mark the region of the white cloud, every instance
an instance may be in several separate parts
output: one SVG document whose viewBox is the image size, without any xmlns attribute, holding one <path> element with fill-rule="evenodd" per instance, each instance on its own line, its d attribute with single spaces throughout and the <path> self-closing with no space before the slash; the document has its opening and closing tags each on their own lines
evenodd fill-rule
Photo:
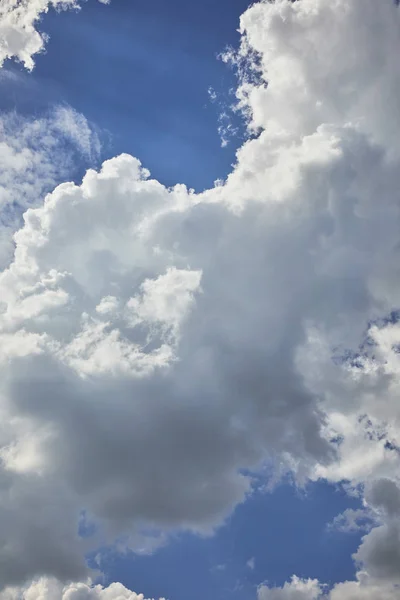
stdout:
<svg viewBox="0 0 400 600">
<path fill-rule="evenodd" d="M 250 55 L 250 62 L 261 79 L 260 86 L 247 83 L 239 91 L 239 97 L 244 98 L 252 118 L 252 126 L 269 130 L 277 129 L 301 136 L 312 133 L 322 122 L 341 126 L 350 123 L 371 135 L 374 140 L 383 144 L 386 149 L 395 150 L 398 156 L 399 143 L 392 127 L 392 119 L 397 113 L 396 99 L 399 89 L 400 79 L 395 52 L 388 52 L 398 46 L 398 20 L 392 0 L 383 0 L 378 10 L 375 2 L 359 0 L 345 1 L 303 0 L 293 6 L 285 0 L 278 0 L 271 5 L 259 1 L 241 16 L 241 31 L 245 33 L 239 59 L 256 51 L 261 60 L 255 64 Z M 385 37 L 384 46 L 379 42 Z M 327 40 L 321 47 L 321 39 Z M 268 82 L 268 89 L 263 83 Z"/>
<path fill-rule="evenodd" d="M 236 165 L 226 182 L 198 195 L 181 185 L 168 189 L 152 178 L 137 159 L 124 155 L 105 162 L 100 172 L 88 171 L 80 186 L 68 182 L 56 188 L 39 208 L 26 210 L 23 227 L 15 234 L 16 256 L 0 277 L 0 385 L 2 422 L 7 424 L 0 433 L 3 460 L 0 475 L 9 491 L 0 518 L 0 584 L 13 585 L 43 573 L 64 580 L 84 577 L 84 550 L 151 527 L 168 531 L 174 526 L 209 532 L 250 491 L 251 479 L 241 474 L 241 467 L 256 469 L 271 460 L 280 472 L 290 468 L 299 482 L 320 478 L 364 486 L 366 503 L 379 524 L 365 536 L 355 558 L 370 576 L 341 584 L 330 592 L 317 581 L 294 579 L 282 588 L 260 588 L 261 600 L 315 600 L 322 596 L 370 599 L 379 587 L 388 598 L 394 598 L 400 543 L 397 521 L 400 455 L 399 359 L 400 326 L 387 316 L 399 306 L 399 168 L 398 93 L 400 70 L 396 55 L 400 42 L 399 12 L 391 0 L 307 0 L 256 3 L 242 16 L 241 70 L 259 69 L 259 77 L 247 77 L 238 92 L 242 107 L 261 134 L 239 149 Z M 82 508 L 97 525 L 95 537 L 84 542 L 75 533 Z M 77 120 L 61 119 L 66 130 L 85 148 L 91 147 Z M 31 506 L 51 505 L 39 523 L 33 518 Z M 32 551 L 37 536 L 42 544 Z"/>
<path fill-rule="evenodd" d="M 269 587 L 265 585 L 261 586 L 258 591 L 258 600 L 378 600 L 397 600 L 399 593 L 399 588 L 391 584 L 386 585 L 381 582 L 375 582 L 365 573 L 359 572 L 357 581 L 340 583 L 336 585 L 330 590 L 325 586 L 321 585 L 317 580 L 303 580 L 294 576 L 291 581 L 286 583 L 281 587 Z"/>
<path fill-rule="evenodd" d="M 78 160 L 90 164 L 98 158 L 100 150 L 99 138 L 84 117 L 69 107 L 57 106 L 48 114 L 36 119 L 22 117 L 14 112 L 0 114 L 0 268 L 4 268 L 11 258 L 13 250 L 12 235 L 16 229 L 20 227 L 22 214 L 29 206 L 35 206 L 42 202 L 45 194 L 53 189 L 56 184 L 69 176 Z"/>
<path fill-rule="evenodd" d="M 344 533 L 360 531 L 369 531 L 377 522 L 377 518 L 372 510 L 368 510 L 366 507 L 361 509 L 347 509 L 342 513 L 336 517 L 334 519 L 328 526 L 329 529 L 344 532 Z"/>
<path fill-rule="evenodd" d="M 322 594 L 322 588 L 317 580 L 303 580 L 295 576 L 294 575 L 290 582 L 284 584 L 282 588 L 276 587 L 261 586 L 258 590 L 258 600 L 318 600 Z"/>
<path fill-rule="evenodd" d="M 255 558 L 253 557 L 247 561 L 246 565 L 249 569 L 254 570 L 255 566 Z"/>
<path fill-rule="evenodd" d="M 37 31 L 37 26 L 43 14 L 48 12 L 49 8 L 60 10 L 72 8 L 78 9 L 79 7 L 77 0 L 2 0 L 0 7 L 0 68 L 6 59 L 13 58 L 23 63 L 26 68 L 30 70 L 34 68 L 34 55 L 44 50 L 46 39 L 46 35 Z M 108 1 L 100 0 L 104 4 L 108 4 Z"/>
<path fill-rule="evenodd" d="M 113 583 L 106 587 L 99 585 L 93 585 L 89 582 L 85 583 L 71 583 L 64 586 L 59 581 L 49 578 L 42 578 L 33 582 L 28 586 L 21 588 L 9 588 L 0 593 L 0 600 L 105 600 L 144 600 L 144 595 L 135 593 L 119 583 Z"/>
<path fill-rule="evenodd" d="M 158 324 L 167 332 L 171 331 L 173 336 L 178 334 L 182 322 L 185 318 L 194 302 L 194 293 L 199 290 L 201 278 L 201 271 L 194 271 L 174 268 L 167 268 L 166 273 L 154 279 L 147 279 L 140 285 L 140 295 L 130 298 L 126 305 L 126 313 L 131 328 L 146 322 L 154 326 Z"/>
<path fill-rule="evenodd" d="M 357 581 L 347 582 L 336 584 L 328 596 L 328 600 L 396 600 L 399 595 L 399 588 L 394 584 L 386 584 L 381 581 L 373 581 L 366 573 L 360 572 L 358 574 Z"/>
</svg>

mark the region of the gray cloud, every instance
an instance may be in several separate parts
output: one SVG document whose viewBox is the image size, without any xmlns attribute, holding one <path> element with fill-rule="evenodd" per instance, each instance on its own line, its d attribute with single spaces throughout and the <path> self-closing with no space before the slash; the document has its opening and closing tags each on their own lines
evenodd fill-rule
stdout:
<svg viewBox="0 0 400 600">
<path fill-rule="evenodd" d="M 366 495 L 366 499 L 368 503 L 377 508 L 384 510 L 390 518 L 400 515 L 400 490 L 395 481 L 388 479 L 380 479 L 375 481 L 367 488 Z"/>
</svg>

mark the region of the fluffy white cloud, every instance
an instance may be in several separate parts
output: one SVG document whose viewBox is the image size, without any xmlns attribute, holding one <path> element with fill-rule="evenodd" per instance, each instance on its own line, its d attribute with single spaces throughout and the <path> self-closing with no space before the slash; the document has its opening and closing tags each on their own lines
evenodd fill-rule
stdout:
<svg viewBox="0 0 400 600">
<path fill-rule="evenodd" d="M 395 50 L 398 45 L 398 20 L 392 0 L 383 0 L 378 9 L 375 2 L 358 0 L 348 1 L 303 0 L 293 3 L 285 0 L 274 2 L 257 2 L 241 16 L 242 45 L 238 58 L 245 67 L 245 80 L 237 95 L 242 99 L 253 128 L 261 128 L 271 132 L 285 132 L 294 137 L 313 133 L 322 122 L 342 126 L 346 124 L 359 128 L 398 156 L 399 142 L 392 126 L 397 111 L 396 98 L 399 92 L 400 79 Z M 260 80 L 254 86 L 248 67 Z M 255 52 L 260 60 L 254 60 Z M 385 37 L 384 47 L 380 42 Z"/>
<path fill-rule="evenodd" d="M 13 58 L 23 63 L 27 69 L 31 70 L 34 66 L 34 55 L 44 50 L 46 35 L 39 32 L 36 28 L 41 17 L 45 13 L 51 8 L 62 10 L 70 8 L 78 9 L 79 7 L 77 0 L 2 0 L 0 7 L 0 68 L 6 59 Z M 100 0 L 104 4 L 108 4 L 108 1 Z"/>
<path fill-rule="evenodd" d="M 386 583 L 372 580 L 366 573 L 360 572 L 358 574 L 357 581 L 346 582 L 335 585 L 328 596 L 328 600 L 396 600 L 399 596 L 400 589 L 396 584 Z"/>
<path fill-rule="evenodd" d="M 113 583 L 107 587 L 103 587 L 100 585 L 91 585 L 90 582 L 86 583 L 72 583 L 64 586 L 59 581 L 49 578 L 42 578 L 33 582 L 28 586 L 21 588 L 9 588 L 0 593 L 0 600 L 144 600 L 143 594 L 137 594 L 119 583 Z"/>
<path fill-rule="evenodd" d="M 137 159 L 124 155 L 104 163 L 100 172 L 88 171 L 81 185 L 63 184 L 46 197 L 43 206 L 25 211 L 23 226 L 15 235 L 14 261 L 0 274 L 0 412 L 1 478 L 7 490 L 0 513 L 0 584 L 10 586 L 43 573 L 64 580 L 84 577 L 84 550 L 150 526 L 167 530 L 177 526 L 208 532 L 250 491 L 251 478 L 242 474 L 271 460 L 279 471 L 290 469 L 299 482 L 320 478 L 365 486 L 365 504 L 378 523 L 364 538 L 355 558 L 370 575 L 328 591 L 316 581 L 294 579 L 281 589 L 262 587 L 262 600 L 314 600 L 322 596 L 369 599 L 378 588 L 394 599 L 400 543 L 397 518 L 400 456 L 399 367 L 398 282 L 400 206 L 398 200 L 399 168 L 398 93 L 400 70 L 396 55 L 400 42 L 399 11 L 391 0 L 304 0 L 255 3 L 242 17 L 242 46 L 237 58 L 244 77 L 237 96 L 259 135 L 239 149 L 237 163 L 227 181 L 199 195 L 179 185 L 169 189 L 152 179 Z M 95 524 L 96 535 L 82 541 L 76 533 L 83 508 Z M 31 513 L 43 504 L 52 507 L 35 520 Z"/>
<path fill-rule="evenodd" d="M 258 600 L 378 600 L 396 600 L 399 595 L 400 588 L 392 584 L 387 585 L 371 580 L 366 573 L 359 572 L 357 581 L 340 583 L 336 585 L 329 591 L 326 586 L 321 585 L 317 580 L 303 580 L 294 576 L 291 581 L 286 583 L 281 587 L 269 587 L 264 585 L 259 587 L 258 594 Z"/>
<path fill-rule="evenodd" d="M 99 138 L 84 117 L 69 107 L 56 107 L 48 114 L 36 119 L 23 117 L 14 112 L 0 114 L 0 268 L 4 268 L 9 262 L 13 252 L 12 235 L 21 225 L 22 213 L 30 206 L 35 206 L 42 202 L 45 194 L 53 189 L 56 184 L 69 176 L 78 160 L 90 164 L 98 158 L 100 149 Z"/>
<path fill-rule="evenodd" d="M 293 576 L 292 580 L 284 584 L 283 587 L 275 587 L 261 586 L 258 591 L 258 600 L 318 600 L 322 594 L 322 588 L 317 580 L 303 580 L 295 576 Z"/>
</svg>

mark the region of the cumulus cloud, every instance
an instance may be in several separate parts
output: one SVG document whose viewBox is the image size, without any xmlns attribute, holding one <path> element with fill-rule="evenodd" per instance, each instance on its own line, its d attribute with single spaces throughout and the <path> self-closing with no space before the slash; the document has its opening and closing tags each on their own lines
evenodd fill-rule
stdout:
<svg viewBox="0 0 400 600">
<path fill-rule="evenodd" d="M 71 511 L 83 507 L 118 535 L 128 526 L 185 527 L 207 531 L 249 492 L 251 480 L 240 473 L 240 467 L 254 467 L 276 454 L 289 466 L 307 472 L 315 464 L 330 460 L 330 446 L 321 434 L 321 415 L 313 395 L 306 390 L 294 365 L 291 337 L 303 339 L 300 327 L 286 322 L 286 314 L 278 315 L 272 306 L 285 300 L 278 288 L 276 298 L 267 299 L 266 279 L 253 280 L 253 268 L 268 277 L 269 258 L 280 238 L 274 235 L 269 249 L 259 220 L 267 220 L 263 205 L 252 207 L 239 216 L 210 197 L 199 198 L 180 185 L 170 190 L 150 178 L 135 158 L 124 156 L 106 162 L 99 173 L 89 170 L 81 185 L 63 184 L 47 197 L 42 207 L 25 212 L 24 227 L 15 234 L 15 260 L 0 276 L 2 307 L 0 322 L 5 374 L 2 382 L 7 420 L 16 419 L 15 434 L 3 455 L 4 470 L 26 474 L 35 473 L 72 491 Z M 267 330 L 275 323 L 266 336 L 259 332 L 263 321 Z M 247 227 L 253 238 L 241 241 Z"/>
<path fill-rule="evenodd" d="M 399 587 L 392 585 L 387 585 L 371 580 L 365 573 L 359 572 L 357 581 L 340 583 L 336 585 L 330 590 L 325 586 L 321 585 L 317 580 L 303 580 L 295 576 L 281 587 L 269 587 L 265 585 L 259 587 L 258 592 L 258 600 L 377 600 L 395 600 L 399 594 Z"/>
<path fill-rule="evenodd" d="M 0 116 L 0 267 L 4 268 L 12 256 L 13 248 L 12 235 L 16 229 L 20 227 L 22 214 L 28 207 L 37 205 L 43 201 L 44 195 L 53 189 L 55 185 L 70 175 L 77 162 L 91 164 L 97 160 L 100 150 L 100 142 L 96 133 L 83 116 L 67 106 L 59 106 L 40 118 L 23 117 L 14 112 L 4 112 Z"/>
<path fill-rule="evenodd" d="M 49 8 L 60 10 L 71 8 L 79 9 L 78 0 L 2 0 L 0 7 L 0 68 L 6 59 L 13 58 L 23 63 L 28 70 L 32 70 L 34 66 L 34 55 L 44 50 L 46 39 L 46 35 L 39 32 L 36 28 L 42 15 L 48 12 Z M 108 4 L 108 1 L 100 0 L 104 4 Z"/>
<path fill-rule="evenodd" d="M 9 588 L 0 593 L 0 600 L 106 600 L 144 600 L 143 594 L 137 594 L 119 583 L 113 583 L 107 587 L 99 585 L 92 586 L 90 582 L 84 583 L 71 583 L 64 586 L 59 581 L 49 578 L 42 578 L 33 582 L 28 586 L 20 588 Z"/>
<path fill-rule="evenodd" d="M 318 581 L 309 579 L 307 580 L 303 580 L 295 576 L 294 576 L 291 581 L 284 584 L 283 587 L 275 587 L 261 586 L 258 591 L 258 600 L 317 600 L 321 597 L 322 589 Z"/>
<path fill-rule="evenodd" d="M 16 585 L 36 575 L 56 576 L 63 581 L 85 577 L 84 551 L 149 527 L 166 531 L 179 527 L 209 533 L 252 489 L 248 469 L 256 471 L 269 460 L 279 472 L 291 471 L 299 483 L 320 478 L 365 488 L 365 503 L 378 523 L 364 538 L 355 559 L 369 575 L 328 590 L 317 581 L 294 578 L 282 588 L 260 588 L 261 600 L 315 600 L 330 594 L 329 598 L 370 599 L 378 588 L 394 599 L 400 543 L 397 525 L 400 454 L 398 281 L 400 208 L 397 196 L 399 173 L 398 91 L 400 74 L 396 53 L 400 43 L 399 11 L 391 0 L 303 0 L 297 3 L 279 0 L 254 4 L 241 18 L 242 45 L 236 57 L 243 75 L 237 97 L 252 129 L 260 132 L 238 151 L 236 165 L 226 181 L 199 195 L 180 185 L 166 189 L 133 157 L 122 155 L 104 163 L 100 171 L 88 170 L 80 186 L 66 182 L 47 195 L 42 206 L 26 210 L 23 225 L 15 235 L 15 258 L 0 275 L 0 409 L 2 418 L 0 479 L 7 488 L 0 524 L 0 585 Z M 83 540 L 76 534 L 83 509 L 95 525 L 93 537 Z M 45 501 L 52 507 L 36 521 L 30 514 Z M 66 120 L 68 130 L 79 135 L 82 129 Z M 40 535 L 41 544 L 32 552 L 33 540 Z"/>
<path fill-rule="evenodd" d="M 390 517 L 397 517 L 400 513 L 400 490 L 397 484 L 393 480 L 387 479 L 378 479 L 369 484 L 367 483 L 365 496 L 368 503 L 369 504 L 379 510 L 383 510 L 386 515 Z"/>
</svg>

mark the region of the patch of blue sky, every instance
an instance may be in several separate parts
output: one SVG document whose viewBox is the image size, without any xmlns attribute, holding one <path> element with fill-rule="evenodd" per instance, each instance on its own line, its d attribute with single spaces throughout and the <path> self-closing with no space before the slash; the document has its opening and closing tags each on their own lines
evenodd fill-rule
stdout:
<svg viewBox="0 0 400 600">
<path fill-rule="evenodd" d="M 318 578 L 328 584 L 354 578 L 355 568 L 351 556 L 357 549 L 364 530 L 343 533 L 328 526 L 338 515 L 347 509 L 360 510 L 361 504 L 357 497 L 349 497 L 341 487 L 319 482 L 310 485 L 302 493 L 288 483 L 280 485 L 271 493 L 257 491 L 243 504 L 239 506 L 227 521 L 213 536 L 203 537 L 188 533 L 172 536 L 168 543 L 151 554 L 136 555 L 131 553 L 122 556 L 112 551 L 105 551 L 101 564 L 106 576 L 106 582 L 119 581 L 144 593 L 146 598 L 164 596 L 176 600 L 202 600 L 206 598 L 254 600 L 257 586 L 264 581 L 274 584 L 281 585 L 295 573 L 302 577 Z"/>
<path fill-rule="evenodd" d="M 55 103 L 68 103 L 103 131 L 103 159 L 125 152 L 137 156 L 153 175 L 167 185 L 184 183 L 201 191 L 229 172 L 243 133 L 243 125 L 239 116 L 229 113 L 233 129 L 239 129 L 239 133 L 226 148 L 222 148 L 218 132 L 218 118 L 235 100 L 231 92 L 236 86 L 235 73 L 216 57 L 228 45 L 237 45 L 239 16 L 248 5 L 248 0 L 205 0 L 198 2 L 154 0 L 150 3 L 142 0 L 114 0 L 108 7 L 90 0 L 82 6 L 79 17 L 72 10 L 60 15 L 51 10 L 43 17 L 40 28 L 50 36 L 45 54 L 36 57 L 36 67 L 32 74 L 25 74 L 21 66 L 8 63 L 6 68 L 17 77 L 0 86 L 1 92 L 0 109 L 14 107 L 25 113 L 40 113 Z M 208 91 L 210 87 L 217 93 L 218 102 L 211 102 Z M 21 94 L 21 86 L 30 86 L 30 94 Z"/>
</svg>

